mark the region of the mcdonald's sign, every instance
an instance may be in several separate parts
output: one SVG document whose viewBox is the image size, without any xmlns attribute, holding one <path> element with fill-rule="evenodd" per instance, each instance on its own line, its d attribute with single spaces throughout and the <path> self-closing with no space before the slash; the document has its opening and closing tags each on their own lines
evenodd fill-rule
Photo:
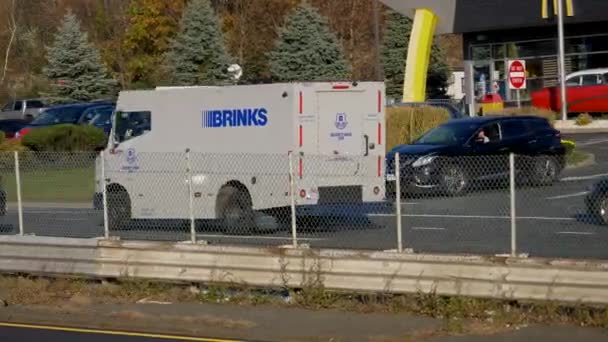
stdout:
<svg viewBox="0 0 608 342">
<path fill-rule="evenodd" d="M 573 0 L 553 0 L 552 9 L 553 7 L 553 15 L 556 16 L 558 15 L 557 10 L 558 6 L 558 2 L 556 1 L 565 1 L 565 15 L 566 15 L 570 17 L 574 16 L 574 13 Z M 541 0 L 542 2 L 542 8 L 541 10 L 542 14 L 542 18 L 547 19 L 549 19 L 549 0 Z"/>
</svg>

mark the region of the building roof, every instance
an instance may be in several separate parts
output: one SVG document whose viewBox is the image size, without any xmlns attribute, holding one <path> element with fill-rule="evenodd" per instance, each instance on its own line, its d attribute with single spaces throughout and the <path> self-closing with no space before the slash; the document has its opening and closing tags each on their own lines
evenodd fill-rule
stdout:
<svg viewBox="0 0 608 342">
<path fill-rule="evenodd" d="M 556 19 L 554 1 L 545 0 L 400 0 L 379 0 L 399 13 L 412 17 L 416 8 L 428 8 L 434 11 L 439 18 L 437 33 L 470 33 L 499 30 L 548 26 L 556 26 Z M 565 0 L 565 24 L 607 22 L 608 0 Z"/>
</svg>

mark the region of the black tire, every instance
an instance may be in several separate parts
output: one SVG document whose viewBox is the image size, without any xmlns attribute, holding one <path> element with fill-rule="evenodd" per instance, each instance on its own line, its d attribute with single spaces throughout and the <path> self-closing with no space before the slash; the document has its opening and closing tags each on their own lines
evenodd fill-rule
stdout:
<svg viewBox="0 0 608 342">
<path fill-rule="evenodd" d="M 107 196 L 108 214 L 108 224 L 110 230 L 118 230 L 126 228 L 128 224 L 131 219 L 131 203 L 130 198 L 127 192 L 123 190 L 119 190 L 117 191 L 108 191 L 106 195 Z"/>
<path fill-rule="evenodd" d="M 219 192 L 216 203 L 216 215 L 219 220 L 220 218 L 222 232 L 226 234 L 243 234 L 255 232 L 255 221 L 251 198 L 247 192 L 232 186 L 225 186 Z"/>
<path fill-rule="evenodd" d="M 470 182 L 468 176 L 461 166 L 450 164 L 444 167 L 441 176 L 441 182 L 442 188 L 446 195 L 451 196 L 459 196 L 464 194 L 468 191 Z"/>
<path fill-rule="evenodd" d="M 553 184 L 559 178 L 560 168 L 559 164 L 555 158 L 548 156 L 540 156 L 535 158 L 533 162 L 532 176 L 533 184 L 537 186 L 548 186 Z"/>
</svg>

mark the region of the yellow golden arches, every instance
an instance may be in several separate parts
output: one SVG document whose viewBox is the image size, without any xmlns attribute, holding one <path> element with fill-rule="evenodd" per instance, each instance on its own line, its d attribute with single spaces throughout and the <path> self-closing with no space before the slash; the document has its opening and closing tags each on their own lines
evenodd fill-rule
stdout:
<svg viewBox="0 0 608 342">
<path fill-rule="evenodd" d="M 541 14 L 544 19 L 548 19 L 549 17 L 549 0 L 542 0 L 542 5 Z M 566 13 L 564 13 L 568 16 L 574 16 L 574 11 L 573 0 L 565 0 L 566 6 L 565 5 Z M 556 2 L 560 0 L 553 0 L 553 14 L 555 15 L 559 14 L 557 12 L 558 3 Z"/>
<path fill-rule="evenodd" d="M 409 43 L 404 81 L 403 102 L 424 102 L 426 98 L 426 87 L 427 75 L 430 59 L 433 39 L 438 20 L 438 18 L 432 10 L 424 8 L 425 9 L 416 9 Z"/>
</svg>

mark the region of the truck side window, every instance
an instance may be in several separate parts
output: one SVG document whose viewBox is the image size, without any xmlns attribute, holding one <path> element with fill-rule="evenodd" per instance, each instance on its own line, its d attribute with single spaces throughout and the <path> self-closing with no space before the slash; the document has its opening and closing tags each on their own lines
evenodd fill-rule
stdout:
<svg viewBox="0 0 608 342">
<path fill-rule="evenodd" d="M 22 108 L 23 102 L 21 101 L 16 101 L 14 105 L 14 110 L 17 111 L 21 111 L 23 107 Z"/>
<path fill-rule="evenodd" d="M 145 134 L 151 131 L 151 111 L 135 111 L 131 112 L 123 111 L 117 111 L 116 116 L 116 123 L 114 140 L 119 143 L 120 143 Z"/>
<path fill-rule="evenodd" d="M 13 111 L 14 107 L 14 102 L 10 102 L 6 104 L 2 109 L 2 111 Z"/>
<path fill-rule="evenodd" d="M 28 101 L 27 106 L 29 108 L 43 108 L 45 107 L 43 103 L 41 101 L 33 100 L 32 101 Z"/>
</svg>

